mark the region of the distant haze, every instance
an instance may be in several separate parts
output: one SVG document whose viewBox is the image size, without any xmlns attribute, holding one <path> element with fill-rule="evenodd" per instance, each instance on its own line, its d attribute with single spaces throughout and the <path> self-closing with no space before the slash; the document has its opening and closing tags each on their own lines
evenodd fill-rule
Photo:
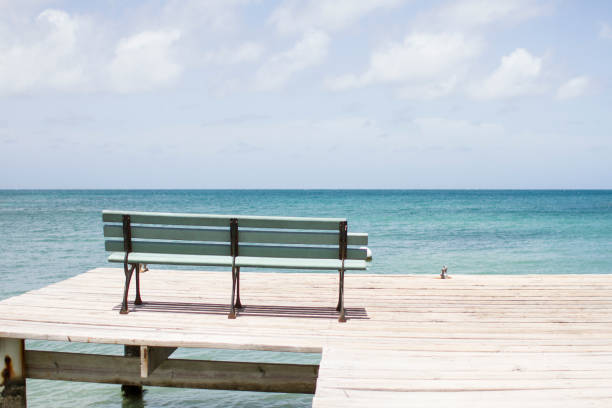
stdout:
<svg viewBox="0 0 612 408">
<path fill-rule="evenodd" d="M 395 0 L 276 1 L 233 0 L 107 1 L 92 2 L 29 0 L 15 1 L 0 0 L 0 188 L 612 188 L 612 3 L 605 1 L 584 2 L 512 0 L 409 1 Z"/>
</svg>

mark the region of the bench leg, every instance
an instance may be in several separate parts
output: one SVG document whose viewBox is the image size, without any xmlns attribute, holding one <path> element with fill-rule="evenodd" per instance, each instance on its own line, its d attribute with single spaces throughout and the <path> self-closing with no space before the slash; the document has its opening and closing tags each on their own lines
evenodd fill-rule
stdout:
<svg viewBox="0 0 612 408">
<path fill-rule="evenodd" d="M 242 309 L 243 307 L 240 300 L 240 267 L 236 267 L 236 297 L 235 308 Z"/>
<path fill-rule="evenodd" d="M 140 273 L 141 271 L 140 264 L 136 264 L 135 272 L 136 272 L 135 278 L 136 284 L 136 297 L 134 303 L 136 305 L 140 305 L 143 303 L 141 299 L 140 290 Z"/>
<path fill-rule="evenodd" d="M 128 295 L 131 278 L 135 268 L 133 264 L 129 269 L 127 264 L 124 265 L 125 280 L 124 295 L 123 294 L 122 306 L 120 312 L 120 314 L 128 314 L 128 309 L 127 305 L 128 303 Z"/>
<path fill-rule="evenodd" d="M 339 299 L 338 304 L 336 310 L 340 312 L 340 314 L 338 320 L 340 322 L 346 322 L 345 310 L 344 305 L 344 270 L 342 269 L 343 270 L 339 270 Z"/>
<path fill-rule="evenodd" d="M 235 319 L 236 317 L 235 306 L 234 299 L 235 301 L 236 283 L 237 279 L 236 278 L 236 270 L 235 266 L 232 266 L 232 291 L 230 308 L 230 312 L 228 316 L 228 319 Z"/>
<path fill-rule="evenodd" d="M 338 295 L 338 301 L 336 309 L 336 311 L 340 311 L 341 309 L 341 298 L 342 280 L 342 271 L 340 270 L 338 270 L 339 274 L 339 278 Z"/>
</svg>

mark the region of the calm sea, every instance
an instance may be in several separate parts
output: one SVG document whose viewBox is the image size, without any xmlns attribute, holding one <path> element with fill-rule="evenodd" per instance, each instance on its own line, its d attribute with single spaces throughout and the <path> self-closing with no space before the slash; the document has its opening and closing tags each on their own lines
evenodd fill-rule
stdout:
<svg viewBox="0 0 612 408">
<path fill-rule="evenodd" d="M 438 274 L 443 265 L 447 265 L 450 274 L 523 274 L 612 273 L 612 191 L 569 191 L 359 190 L 221 190 L 55 191 L 0 191 L 0 300 L 65 279 L 93 268 L 107 265 L 103 244 L 101 209 L 292 216 L 345 217 L 349 219 L 349 231 L 368 232 L 374 259 L 368 273 L 387 274 L 409 273 Z M 277 407 L 310 406 L 311 396 L 179 389 L 149 388 L 144 398 L 145 407 L 227 407 L 234 406 Z M 123 403 L 118 386 L 28 380 L 28 401 L 31 407 L 118 407 Z M 179 357 L 252 361 L 317 362 L 319 356 L 310 354 L 247 352 L 211 350 L 180 350 Z M 30 341 L 27 346 L 31 348 L 118 354 L 123 350 L 116 346 L 55 343 Z"/>
</svg>

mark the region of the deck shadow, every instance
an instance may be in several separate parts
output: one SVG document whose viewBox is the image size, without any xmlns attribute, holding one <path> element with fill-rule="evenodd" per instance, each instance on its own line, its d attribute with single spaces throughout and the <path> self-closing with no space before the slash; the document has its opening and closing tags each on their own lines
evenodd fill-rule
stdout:
<svg viewBox="0 0 612 408">
<path fill-rule="evenodd" d="M 338 319 L 338 313 L 334 307 L 282 306 L 284 305 L 256 305 L 246 304 L 244 308 L 238 310 L 238 316 L 256 316 L 279 317 L 307 318 Z M 130 313 L 139 312 L 152 312 L 194 314 L 225 315 L 229 314 L 230 308 L 228 304 L 207 303 L 175 302 L 145 301 L 139 306 L 130 301 L 128 306 Z M 369 319 L 366 309 L 362 307 L 345 308 L 346 319 L 362 320 Z M 113 309 L 119 311 L 122 305 L 116 305 Z"/>
</svg>

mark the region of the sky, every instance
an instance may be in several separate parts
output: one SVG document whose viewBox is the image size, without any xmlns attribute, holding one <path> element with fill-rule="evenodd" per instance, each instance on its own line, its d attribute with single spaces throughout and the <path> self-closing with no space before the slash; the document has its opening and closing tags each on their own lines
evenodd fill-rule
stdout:
<svg viewBox="0 0 612 408">
<path fill-rule="evenodd" d="M 0 0 L 0 188 L 195 188 L 259 188 L 538 189 L 612 189 L 612 1 L 467 0 L 449 1 L 384 0 L 282 1 L 244 0 L 92 1 Z"/>
</svg>

